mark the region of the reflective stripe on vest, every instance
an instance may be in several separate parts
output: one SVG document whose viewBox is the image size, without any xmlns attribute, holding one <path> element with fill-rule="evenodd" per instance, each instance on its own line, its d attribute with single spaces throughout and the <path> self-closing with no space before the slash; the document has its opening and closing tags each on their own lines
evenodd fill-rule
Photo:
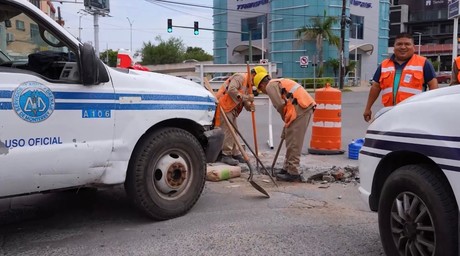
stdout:
<svg viewBox="0 0 460 256">
<path fill-rule="evenodd" d="M 222 94 L 222 95 L 219 99 L 219 105 L 222 106 L 223 110 L 227 113 L 231 111 L 236 107 L 239 106 L 237 110 L 238 114 L 242 111 L 242 106 L 241 102 L 235 102 L 232 98 L 227 92 L 228 88 L 226 88 L 225 88 L 225 89 Z M 248 94 L 247 86 L 248 80 L 248 74 L 244 73 L 234 74 L 231 78 L 228 79 L 228 84 L 227 82 L 226 87 L 230 84 L 232 78 L 236 75 L 242 75 L 244 78 L 243 84 L 240 90 L 239 91 L 240 94 Z"/>
<path fill-rule="evenodd" d="M 395 65 L 392 59 L 387 59 L 382 62 L 381 69 L 381 74 L 379 82 L 382 92 L 382 103 L 385 107 L 400 103 L 402 101 L 412 96 L 423 92 L 424 75 L 423 70 L 426 60 L 427 59 L 418 55 L 413 55 L 402 70 L 397 93 L 396 94 L 396 99 L 393 101 L 393 90 L 395 75 Z"/>
<path fill-rule="evenodd" d="M 314 100 L 309 93 L 305 90 L 298 90 L 301 86 L 293 80 L 280 78 L 282 79 L 273 79 L 269 82 L 279 82 L 281 86 L 286 91 L 293 95 L 287 100 L 286 93 L 280 95 L 286 100 L 286 102 L 283 111 L 285 127 L 289 127 L 292 122 L 297 118 L 297 114 L 293 104 L 295 100 L 301 108 L 308 108 L 311 104 L 316 104 Z"/>
</svg>

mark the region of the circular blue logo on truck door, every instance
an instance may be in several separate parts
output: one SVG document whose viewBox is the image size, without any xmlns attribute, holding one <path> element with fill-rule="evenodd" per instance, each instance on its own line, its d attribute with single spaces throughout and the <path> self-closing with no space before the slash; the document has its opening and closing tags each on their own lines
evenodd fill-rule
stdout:
<svg viewBox="0 0 460 256">
<path fill-rule="evenodd" d="M 12 98 L 13 104 L 13 108 L 19 117 L 27 122 L 36 123 L 46 120 L 50 116 L 54 110 L 55 106 L 55 100 L 54 96 L 52 92 L 49 88 L 42 84 L 34 81 L 26 82 L 21 84 L 17 87 L 13 93 Z"/>
</svg>

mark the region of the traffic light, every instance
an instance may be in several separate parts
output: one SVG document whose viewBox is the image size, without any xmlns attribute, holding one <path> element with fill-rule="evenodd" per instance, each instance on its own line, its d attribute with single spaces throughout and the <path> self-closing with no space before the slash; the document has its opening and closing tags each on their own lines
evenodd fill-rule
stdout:
<svg viewBox="0 0 460 256">
<path fill-rule="evenodd" d="M 198 35 L 199 33 L 199 28 L 198 21 L 195 21 L 194 24 L 194 35 Z"/>
<path fill-rule="evenodd" d="M 167 19 L 167 31 L 168 33 L 172 33 L 172 19 Z"/>
</svg>

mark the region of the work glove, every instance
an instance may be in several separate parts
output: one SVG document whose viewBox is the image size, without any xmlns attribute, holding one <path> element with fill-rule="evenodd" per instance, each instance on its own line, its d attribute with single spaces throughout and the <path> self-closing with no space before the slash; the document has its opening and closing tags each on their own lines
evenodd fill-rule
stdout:
<svg viewBox="0 0 460 256">
<path fill-rule="evenodd" d="M 244 94 L 240 95 L 242 94 L 238 95 L 241 97 L 244 102 L 253 102 L 254 100 L 254 96 L 251 94 Z"/>
<path fill-rule="evenodd" d="M 254 112 L 255 110 L 255 104 L 254 106 L 253 102 L 245 101 L 244 104 L 244 106 L 247 111 Z"/>
</svg>

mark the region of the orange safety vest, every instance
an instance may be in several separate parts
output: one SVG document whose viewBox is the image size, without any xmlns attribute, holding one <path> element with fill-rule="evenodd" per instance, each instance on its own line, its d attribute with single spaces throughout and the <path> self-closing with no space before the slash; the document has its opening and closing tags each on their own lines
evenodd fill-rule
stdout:
<svg viewBox="0 0 460 256">
<path fill-rule="evenodd" d="M 457 72 L 458 70 L 457 75 L 457 81 L 460 81 L 460 56 L 455 58 L 455 63 L 457 67 Z"/>
<path fill-rule="evenodd" d="M 219 103 L 218 104 L 215 115 L 215 120 L 214 124 L 216 127 L 220 126 L 220 107 L 222 107 L 223 111 L 227 113 L 231 111 L 237 107 L 237 113 L 240 114 L 243 108 L 243 104 L 240 103 L 242 102 L 235 102 L 232 98 L 231 96 L 226 93 L 228 88 L 229 82 L 230 84 L 232 77 L 238 74 L 235 74 L 226 80 L 221 86 L 216 94 L 216 97 Z M 248 94 L 248 90 L 246 89 L 248 82 L 248 74 L 246 73 L 241 73 L 238 75 L 243 75 L 244 77 L 243 87 L 239 90 L 240 94 Z"/>
<path fill-rule="evenodd" d="M 285 105 L 283 110 L 284 116 L 285 127 L 289 127 L 292 122 L 297 118 L 297 114 L 294 105 L 297 104 L 302 108 L 307 108 L 316 103 L 309 93 L 305 90 L 303 88 L 301 85 L 294 81 L 289 79 L 285 79 L 281 78 L 282 79 L 273 79 L 269 82 L 279 82 L 282 88 L 281 91 L 282 98 L 285 100 Z"/>
<path fill-rule="evenodd" d="M 382 104 L 386 107 L 395 105 L 412 96 L 423 92 L 424 76 L 423 69 L 427 58 L 414 54 L 404 67 L 401 74 L 399 85 L 395 101 L 393 98 L 393 86 L 396 69 L 393 60 L 389 59 L 384 60 L 381 65 L 381 73 L 379 81 L 382 92 Z"/>
</svg>

